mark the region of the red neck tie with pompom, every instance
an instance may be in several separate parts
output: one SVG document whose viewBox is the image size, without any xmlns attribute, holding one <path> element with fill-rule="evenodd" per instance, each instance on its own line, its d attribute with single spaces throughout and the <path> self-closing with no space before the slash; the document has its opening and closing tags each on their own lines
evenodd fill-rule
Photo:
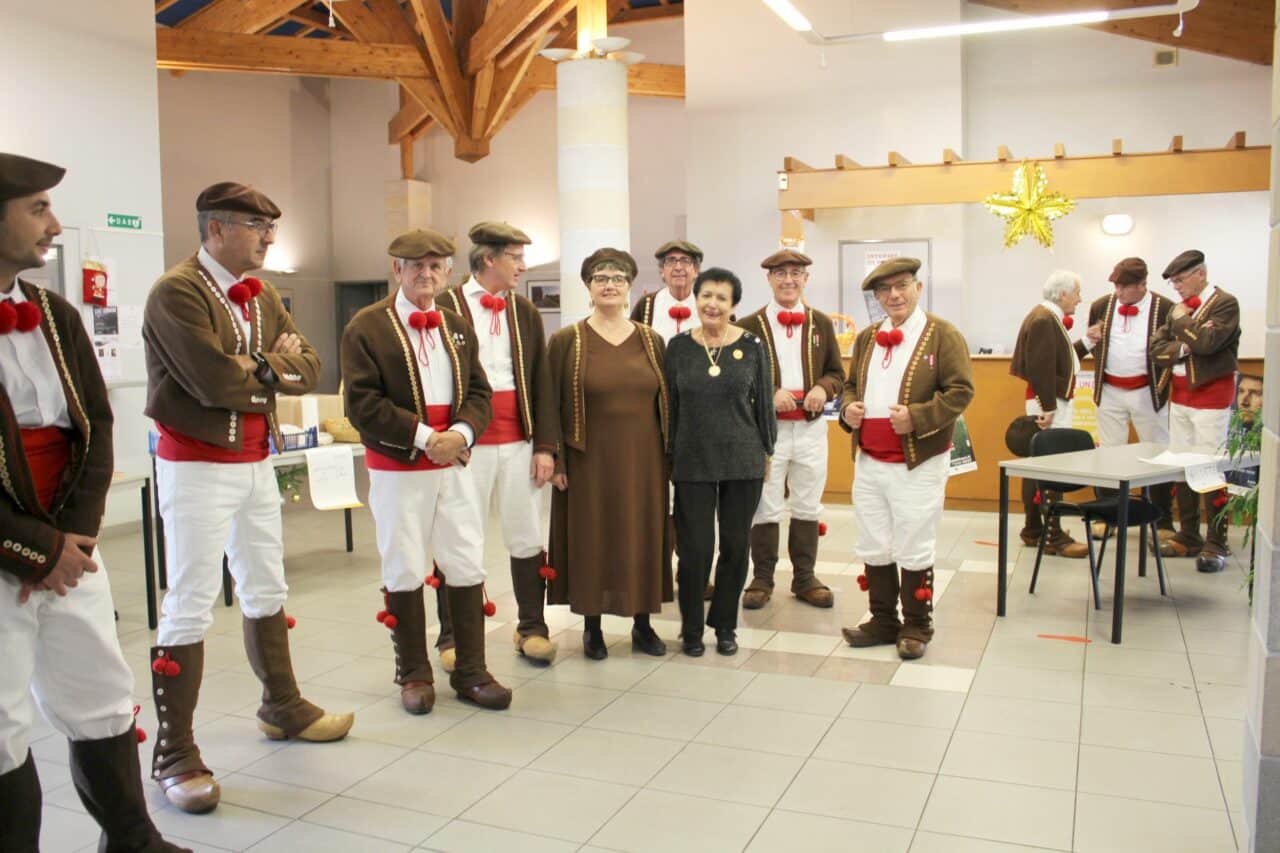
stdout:
<svg viewBox="0 0 1280 853">
<path fill-rule="evenodd" d="M 692 312 L 689 307 L 681 305 L 672 305 L 668 311 L 668 316 L 676 322 L 676 329 L 677 335 L 681 330 L 681 322 L 691 317 Z"/>
<path fill-rule="evenodd" d="M 877 345 L 885 349 L 885 354 L 882 360 L 882 368 L 886 369 L 891 365 L 894 349 L 904 341 L 904 334 L 900 328 L 894 328 L 889 330 L 883 330 L 877 331 L 875 338 Z"/>
<path fill-rule="evenodd" d="M 1074 318 L 1069 315 L 1063 317 L 1062 323 L 1065 329 L 1069 331 L 1071 330 L 1074 324 Z"/>
<path fill-rule="evenodd" d="M 1194 311 L 1199 308 L 1202 302 L 1198 295 L 1194 295 L 1183 300 L 1183 304 L 1192 311 Z"/>
<path fill-rule="evenodd" d="M 248 322 L 250 318 L 248 303 L 259 295 L 263 288 L 262 282 L 254 277 L 247 277 L 232 285 L 228 290 L 227 295 L 230 300 L 239 306 L 244 320 Z"/>
<path fill-rule="evenodd" d="M 803 325 L 805 319 L 805 315 L 803 311 L 784 311 L 778 312 L 777 318 L 779 323 L 786 328 L 786 333 L 788 338 L 792 338 L 795 327 Z"/>
<path fill-rule="evenodd" d="M 0 334 L 8 334 L 15 331 L 22 333 L 30 332 L 40 325 L 42 318 L 42 313 L 39 306 L 31 302 L 16 303 L 7 299 L 0 302 Z"/>
<path fill-rule="evenodd" d="M 500 315 L 505 310 L 507 302 L 504 298 L 485 293 L 480 298 L 480 302 L 481 306 L 490 312 L 490 323 L 489 330 L 491 335 L 499 335 L 501 331 L 501 324 Z"/>
<path fill-rule="evenodd" d="M 1137 305 L 1128 305 L 1122 304 L 1118 306 L 1117 311 L 1123 319 L 1122 327 L 1122 331 L 1127 333 L 1130 328 L 1130 318 L 1135 316 L 1139 313 L 1139 309 Z"/>
<path fill-rule="evenodd" d="M 441 326 L 442 320 L 440 312 L 436 310 L 428 311 L 414 311 L 409 314 L 408 320 L 410 327 L 418 331 L 419 339 L 418 354 L 420 362 L 424 365 L 429 365 L 428 347 L 435 348 L 435 339 L 429 336 L 429 331 Z"/>
</svg>

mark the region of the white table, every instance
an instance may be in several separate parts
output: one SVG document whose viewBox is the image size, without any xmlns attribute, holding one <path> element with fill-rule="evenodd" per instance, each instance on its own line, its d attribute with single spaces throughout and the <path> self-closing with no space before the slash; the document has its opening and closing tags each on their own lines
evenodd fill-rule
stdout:
<svg viewBox="0 0 1280 853">
<path fill-rule="evenodd" d="M 1168 448 L 1155 443 L 1138 443 L 1114 447 L 1104 447 L 1068 453 L 1013 459 L 1000 462 L 997 616 L 1005 616 L 1007 607 L 1008 502 L 1010 476 L 1114 489 L 1127 496 L 1131 489 L 1184 480 L 1184 470 L 1182 466 L 1150 464 L 1139 459 L 1156 457 Z M 1121 500 L 1118 505 L 1115 582 L 1113 608 L 1112 643 L 1121 643 L 1128 522 L 1128 501 Z M 1256 456 L 1239 460 L 1220 460 L 1220 470 L 1258 466 L 1260 460 Z"/>
</svg>

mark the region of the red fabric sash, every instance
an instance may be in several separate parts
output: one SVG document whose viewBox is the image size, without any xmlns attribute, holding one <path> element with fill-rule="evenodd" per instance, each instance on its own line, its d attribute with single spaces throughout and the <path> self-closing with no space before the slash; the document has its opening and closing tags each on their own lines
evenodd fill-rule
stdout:
<svg viewBox="0 0 1280 853">
<path fill-rule="evenodd" d="M 1150 383 L 1149 376 L 1145 375 L 1131 376 L 1122 377 L 1104 373 L 1104 383 L 1125 390 L 1132 390 L 1147 387 Z"/>
<path fill-rule="evenodd" d="M 484 432 L 477 441 L 477 445 L 496 445 L 524 441 L 521 422 L 518 411 L 517 393 L 513 390 L 495 391 L 491 400 L 492 418 Z"/>
<path fill-rule="evenodd" d="M 70 432 L 55 426 L 39 428 L 25 428 L 20 430 L 24 451 L 41 506 L 47 511 L 51 508 L 62 479 L 63 474 L 70 460 Z"/>
<path fill-rule="evenodd" d="M 794 390 L 789 392 L 796 401 L 797 408 L 792 411 L 784 413 L 778 413 L 776 418 L 780 421 L 802 421 L 806 420 L 806 413 L 803 409 L 802 404 L 807 392 L 799 390 Z"/>
<path fill-rule="evenodd" d="M 891 463 L 905 463 L 905 455 L 903 449 L 901 436 L 894 432 L 889 418 L 876 418 L 874 419 L 864 419 L 859 430 L 859 445 L 862 450 L 879 461 Z"/>
<path fill-rule="evenodd" d="M 269 454 L 269 428 L 266 415 L 258 413 L 241 413 L 239 419 L 242 438 L 242 448 L 238 450 L 217 446 L 186 435 L 157 422 L 160 435 L 156 452 L 158 458 L 175 462 L 192 462 L 235 463 L 257 462 L 267 458 Z"/>
<path fill-rule="evenodd" d="M 425 452 L 421 453 L 413 463 L 407 463 L 383 454 L 376 449 L 366 445 L 366 465 L 369 470 L 392 471 L 424 471 L 441 470 L 452 466 L 437 464 L 431 461 Z M 427 407 L 427 425 L 437 431 L 447 430 L 451 422 L 451 405 L 435 405 Z"/>
<path fill-rule="evenodd" d="M 1171 401 L 1177 404 L 1196 409 L 1221 409 L 1230 407 L 1235 397 L 1235 377 L 1232 372 L 1197 388 L 1191 388 L 1187 376 L 1173 375 Z"/>
</svg>

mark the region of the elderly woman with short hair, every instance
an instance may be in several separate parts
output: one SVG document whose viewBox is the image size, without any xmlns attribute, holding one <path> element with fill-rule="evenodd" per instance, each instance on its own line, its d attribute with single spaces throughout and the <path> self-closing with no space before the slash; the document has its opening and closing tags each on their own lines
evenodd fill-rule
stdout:
<svg viewBox="0 0 1280 853">
<path fill-rule="evenodd" d="M 625 251 L 605 247 L 593 253 L 582 263 L 581 276 L 590 293 L 593 311 L 586 319 L 555 332 L 548 345 L 554 408 L 558 415 L 558 451 L 552 503 L 548 560 L 554 572 L 549 584 L 548 604 L 569 604 L 573 612 L 585 616 L 583 647 L 587 658 L 601 660 L 609 654 L 601 629 L 602 613 L 633 617 L 632 648 L 657 657 L 667 653 L 649 620 L 673 596 L 667 528 L 668 484 L 665 452 L 669 406 L 662 339 L 652 328 L 631 321 L 627 315 L 628 294 L 637 272 L 636 260 Z"/>
</svg>

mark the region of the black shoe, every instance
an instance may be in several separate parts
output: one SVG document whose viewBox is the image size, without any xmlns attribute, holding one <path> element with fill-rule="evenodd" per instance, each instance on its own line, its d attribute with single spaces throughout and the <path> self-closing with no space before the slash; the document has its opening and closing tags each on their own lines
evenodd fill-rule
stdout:
<svg viewBox="0 0 1280 853">
<path fill-rule="evenodd" d="M 685 655 L 692 657 L 699 657 L 703 655 L 705 651 L 705 645 L 700 637 L 687 637 L 682 639 L 682 650 Z"/>
<path fill-rule="evenodd" d="M 604 641 L 602 633 L 589 631 L 584 631 L 583 638 L 583 652 L 586 657 L 593 660 L 602 660 L 608 657 L 608 648 Z"/>
<path fill-rule="evenodd" d="M 651 627 L 634 627 L 631 633 L 633 650 L 640 651 L 648 655 L 662 657 L 667 653 L 666 645 Z"/>
<path fill-rule="evenodd" d="M 731 656 L 737 653 L 739 647 L 736 641 L 736 636 L 733 630 L 716 631 L 716 650 L 719 655 Z"/>
<path fill-rule="evenodd" d="M 1216 573 L 1224 571 L 1226 566 L 1226 559 L 1223 555 L 1203 553 L 1196 558 L 1196 567 L 1198 572 L 1205 573 Z"/>
</svg>

